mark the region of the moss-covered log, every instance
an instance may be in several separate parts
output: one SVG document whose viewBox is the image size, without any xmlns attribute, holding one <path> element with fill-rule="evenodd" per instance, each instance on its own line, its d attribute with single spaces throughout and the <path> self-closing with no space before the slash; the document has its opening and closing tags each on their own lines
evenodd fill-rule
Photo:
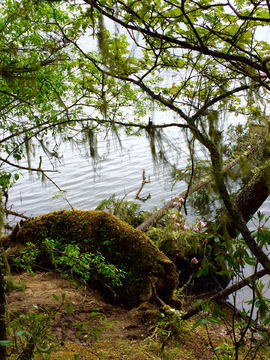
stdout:
<svg viewBox="0 0 270 360">
<path fill-rule="evenodd" d="M 130 308 L 149 298 L 151 294 L 153 284 L 158 295 L 164 302 L 169 303 L 172 297 L 173 291 L 177 285 L 178 281 L 178 276 L 174 264 L 153 244 L 151 240 L 140 231 L 136 230 L 124 222 L 112 215 L 104 211 L 85 211 L 73 210 L 67 211 L 53 212 L 19 224 L 12 234 L 4 238 L 5 247 L 9 246 L 8 255 L 16 254 L 25 247 L 28 242 L 36 243 L 40 243 L 47 238 L 52 239 L 56 239 L 65 243 L 77 244 L 80 248 L 81 252 L 95 253 L 100 252 L 105 258 L 110 263 L 125 271 L 126 275 L 122 286 L 113 289 L 118 296 L 115 300 Z M 100 282 L 99 285 L 100 289 L 106 292 L 106 294 L 112 297 L 114 293 L 106 291 Z M 49 256 L 46 259 L 42 257 L 41 262 L 49 262 Z"/>
</svg>

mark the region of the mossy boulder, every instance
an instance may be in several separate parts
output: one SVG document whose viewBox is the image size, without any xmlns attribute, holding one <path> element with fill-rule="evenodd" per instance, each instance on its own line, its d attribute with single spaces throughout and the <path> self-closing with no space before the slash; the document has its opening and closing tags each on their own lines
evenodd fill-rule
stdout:
<svg viewBox="0 0 270 360">
<path fill-rule="evenodd" d="M 151 297 L 153 285 L 157 294 L 164 302 L 169 303 L 172 298 L 173 291 L 178 284 L 178 275 L 174 265 L 153 243 L 146 235 L 130 226 L 116 217 L 104 211 L 85 211 L 73 210 L 71 211 L 62 211 L 49 213 L 21 223 L 17 225 L 12 234 L 2 239 L 5 247 L 9 247 L 8 254 L 16 255 L 21 250 L 26 247 L 27 242 L 40 243 L 47 238 L 78 245 L 81 252 L 95 253 L 99 252 L 105 257 L 106 261 L 125 271 L 125 276 L 122 286 L 110 290 L 100 282 L 97 286 L 110 297 L 127 307 L 132 308 Z M 50 261 L 49 255 L 42 255 L 41 264 Z M 113 297 L 113 291 L 117 294 L 117 298 Z"/>
</svg>

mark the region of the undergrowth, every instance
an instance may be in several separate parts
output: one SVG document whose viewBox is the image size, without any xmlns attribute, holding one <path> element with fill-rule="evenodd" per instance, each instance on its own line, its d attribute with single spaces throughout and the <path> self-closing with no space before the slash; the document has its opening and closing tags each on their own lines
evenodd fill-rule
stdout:
<svg viewBox="0 0 270 360">
<path fill-rule="evenodd" d="M 151 214 L 149 211 L 140 211 L 141 205 L 135 202 L 117 198 L 115 194 L 114 194 L 107 199 L 105 199 L 97 206 L 95 210 L 98 211 L 104 210 L 117 217 L 130 225 L 135 228 L 139 226 L 143 222 L 148 219 Z"/>
<path fill-rule="evenodd" d="M 147 234 L 154 242 L 158 248 L 166 254 L 171 254 L 177 252 L 182 257 L 192 255 L 196 255 L 198 249 L 203 242 L 207 243 L 207 241 L 202 233 L 203 229 L 206 225 L 205 223 L 198 218 L 195 224 L 188 223 L 184 215 L 181 211 L 181 209 L 184 199 L 179 197 L 177 201 L 174 203 L 175 207 L 174 209 L 170 209 L 163 218 L 162 221 L 149 228 Z"/>
</svg>

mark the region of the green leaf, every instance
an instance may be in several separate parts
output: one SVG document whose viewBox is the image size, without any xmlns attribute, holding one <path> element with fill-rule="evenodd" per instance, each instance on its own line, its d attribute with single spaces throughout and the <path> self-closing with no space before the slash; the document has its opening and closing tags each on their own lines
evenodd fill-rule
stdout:
<svg viewBox="0 0 270 360">
<path fill-rule="evenodd" d="M 255 302 L 255 307 L 259 308 L 261 305 L 261 300 L 260 302 L 259 300 Z"/>
<path fill-rule="evenodd" d="M 207 276 L 209 272 L 209 268 L 208 264 L 204 264 L 203 267 L 202 272 L 204 276 Z"/>
<path fill-rule="evenodd" d="M 212 312 L 212 318 L 217 319 L 219 315 L 220 316 L 224 318 L 226 318 L 226 314 L 224 313 L 215 305 Z"/>
<path fill-rule="evenodd" d="M 206 318 L 202 319 L 202 323 L 201 321 L 202 325 L 207 325 L 209 323 L 209 319 L 207 317 L 207 319 Z"/>
<path fill-rule="evenodd" d="M 265 326 L 268 326 L 270 322 L 270 316 L 266 318 L 263 322 L 264 327 Z"/>
<path fill-rule="evenodd" d="M 200 319 L 196 321 L 193 326 L 192 329 L 193 330 L 202 324 L 202 320 L 204 319 Z"/>
<path fill-rule="evenodd" d="M 231 275 L 231 271 L 229 270 L 226 270 L 218 272 L 215 274 L 219 275 L 223 275 L 221 276 L 226 275 Z"/>
<path fill-rule="evenodd" d="M 7 340 L 1 340 L 0 343 L 1 346 L 9 346 L 11 343 L 11 341 Z"/>
<path fill-rule="evenodd" d="M 262 221 L 263 220 L 265 215 L 259 211 L 258 210 L 257 214 L 259 221 Z"/>
<path fill-rule="evenodd" d="M 54 294 L 52 294 L 52 295 L 55 301 L 56 300 L 58 303 L 60 301 L 58 297 Z"/>
<path fill-rule="evenodd" d="M 210 317 L 212 318 L 208 318 L 208 322 L 214 323 L 221 324 L 221 321 L 217 319 Z"/>
<path fill-rule="evenodd" d="M 31 337 L 32 336 L 28 331 L 24 330 L 21 330 L 17 332 L 16 335 L 19 336 L 25 336 L 26 335 Z"/>
<path fill-rule="evenodd" d="M 74 314 L 73 313 L 74 306 L 69 302 L 67 303 L 66 304 L 66 309 L 70 314 Z"/>
</svg>

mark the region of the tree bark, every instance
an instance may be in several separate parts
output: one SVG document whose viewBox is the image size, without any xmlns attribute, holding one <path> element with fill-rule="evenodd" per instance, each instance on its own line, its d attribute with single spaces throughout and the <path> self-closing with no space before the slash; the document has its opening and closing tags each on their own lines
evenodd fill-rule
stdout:
<svg viewBox="0 0 270 360">
<path fill-rule="evenodd" d="M 242 214 L 229 194 L 224 181 L 224 175 L 222 171 L 221 160 L 221 155 L 215 145 L 207 138 L 203 138 L 202 142 L 208 149 L 210 153 L 215 183 L 218 189 L 221 198 L 227 210 L 229 217 L 241 234 L 245 242 L 252 253 L 266 270 L 270 275 L 270 262 L 268 257 L 261 248 L 261 247 L 256 241 L 253 237 L 244 220 Z M 198 137 L 201 136 L 201 134 L 198 134 Z"/>
<path fill-rule="evenodd" d="M 3 264 L 1 249 L 0 251 L 0 340 L 7 340 L 6 325 L 5 317 L 6 309 L 5 286 L 5 283 L 3 274 L 4 262 Z M 1 360 L 5 360 L 7 356 L 7 347 L 5 346 L 0 345 L 0 358 Z"/>
<path fill-rule="evenodd" d="M 235 202 L 236 205 L 240 211 L 245 222 L 247 223 L 252 215 L 254 215 L 270 194 L 270 183 L 269 179 L 270 171 L 270 162 L 267 162 L 261 170 L 256 174 L 254 176 L 238 195 Z M 228 233 L 230 237 L 236 237 L 236 229 L 234 224 L 230 222 L 227 222 L 226 225 Z"/>
</svg>

